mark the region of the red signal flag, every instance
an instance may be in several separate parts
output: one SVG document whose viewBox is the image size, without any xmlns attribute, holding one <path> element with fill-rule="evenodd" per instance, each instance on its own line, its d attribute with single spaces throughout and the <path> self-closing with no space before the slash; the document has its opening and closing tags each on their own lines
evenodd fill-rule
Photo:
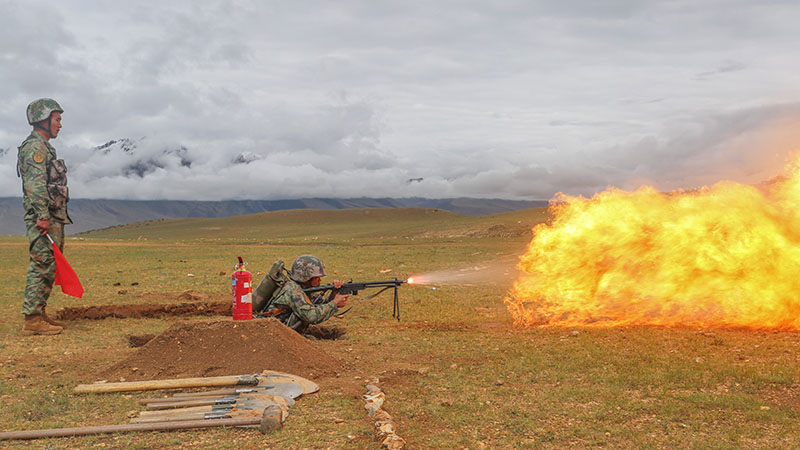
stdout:
<svg viewBox="0 0 800 450">
<path fill-rule="evenodd" d="M 49 235 L 47 235 L 52 244 L 53 252 L 56 263 L 56 271 L 54 285 L 60 285 L 63 293 L 74 297 L 81 298 L 84 292 L 84 289 L 78 277 L 62 253 Z"/>
</svg>

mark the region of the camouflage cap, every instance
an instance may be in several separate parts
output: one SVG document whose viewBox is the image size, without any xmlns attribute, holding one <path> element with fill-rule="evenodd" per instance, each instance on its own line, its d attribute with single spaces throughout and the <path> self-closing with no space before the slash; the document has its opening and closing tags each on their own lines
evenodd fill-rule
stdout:
<svg viewBox="0 0 800 450">
<path fill-rule="evenodd" d="M 27 107 L 27 117 L 28 123 L 32 125 L 35 123 L 48 119 L 53 112 L 59 112 L 63 113 L 63 110 L 55 100 L 48 98 L 42 98 L 32 101 Z"/>
<path fill-rule="evenodd" d="M 302 283 L 309 281 L 312 277 L 322 277 L 326 275 L 324 263 L 317 257 L 310 255 L 303 255 L 296 258 L 292 264 L 291 273 L 291 277 L 294 281 Z"/>
</svg>

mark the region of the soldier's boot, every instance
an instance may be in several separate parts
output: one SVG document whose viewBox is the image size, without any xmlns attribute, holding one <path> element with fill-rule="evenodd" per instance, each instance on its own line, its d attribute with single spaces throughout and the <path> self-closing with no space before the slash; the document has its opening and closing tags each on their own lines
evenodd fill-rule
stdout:
<svg viewBox="0 0 800 450">
<path fill-rule="evenodd" d="M 27 336 L 32 335 L 55 335 L 60 333 L 64 328 L 52 325 L 51 325 L 44 320 L 42 314 L 34 314 L 30 315 L 25 315 L 25 320 L 22 332 L 22 334 Z"/>
<path fill-rule="evenodd" d="M 51 325 L 59 327 L 64 328 L 66 327 L 66 323 L 63 321 L 58 320 L 54 319 L 46 314 L 46 306 L 41 307 L 41 314 L 44 321 Z"/>
</svg>

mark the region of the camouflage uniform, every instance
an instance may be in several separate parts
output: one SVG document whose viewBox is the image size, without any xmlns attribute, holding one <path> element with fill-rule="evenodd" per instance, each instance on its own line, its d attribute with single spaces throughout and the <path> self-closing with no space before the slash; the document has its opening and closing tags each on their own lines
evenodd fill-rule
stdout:
<svg viewBox="0 0 800 450">
<path fill-rule="evenodd" d="M 338 307 L 335 302 L 330 302 L 317 305 L 313 305 L 298 283 L 292 280 L 288 280 L 284 286 L 274 294 L 265 315 L 273 315 L 290 328 L 302 332 L 308 324 L 317 324 L 327 320 L 338 312 Z"/>
<path fill-rule="evenodd" d="M 338 306 L 332 301 L 333 293 L 329 297 L 327 302 L 315 306 L 303 291 L 299 283 L 306 283 L 314 277 L 325 277 L 325 269 L 324 264 L 319 258 L 309 255 L 302 255 L 295 259 L 292 265 L 291 276 L 282 287 L 273 294 L 264 314 L 266 316 L 274 316 L 287 326 L 301 332 L 310 324 L 317 324 L 327 320 L 338 312 Z"/>
<path fill-rule="evenodd" d="M 64 234 L 64 224 L 72 224 L 67 212 L 68 192 L 66 184 L 66 168 L 62 160 L 57 159 L 56 150 L 49 142 L 35 131 L 19 146 L 17 170 L 23 184 L 23 204 L 25 212 L 26 233 L 29 240 L 30 264 L 27 274 L 26 285 L 22 313 L 26 315 L 41 314 L 36 306 L 45 306 L 50 295 L 55 277 L 56 266 L 51 245 L 48 239 L 35 228 L 36 220 L 48 220 L 50 224 L 49 234 L 58 246 L 63 250 Z"/>
</svg>

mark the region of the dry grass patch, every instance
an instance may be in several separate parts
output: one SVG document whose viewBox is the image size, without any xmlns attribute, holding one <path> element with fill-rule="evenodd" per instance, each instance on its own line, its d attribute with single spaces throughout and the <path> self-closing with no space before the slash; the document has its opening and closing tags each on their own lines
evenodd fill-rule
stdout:
<svg viewBox="0 0 800 450">
<path fill-rule="evenodd" d="M 354 297 L 350 314 L 327 324 L 347 327 L 346 339 L 318 342 L 322 350 L 345 361 L 348 370 L 320 381 L 323 390 L 296 403 L 283 430 L 266 437 L 252 430 L 223 430 L 88 437 L 37 442 L 33 448 L 284 448 L 375 448 L 377 444 L 360 396 L 364 382 L 377 376 L 388 398 L 383 408 L 395 417 L 399 433 L 414 448 L 677 448 L 794 448 L 800 440 L 798 421 L 800 334 L 735 330 L 704 330 L 643 327 L 610 329 L 514 328 L 502 302 L 508 283 L 480 281 L 446 285 L 401 287 L 402 321 L 393 320 L 390 294 L 366 302 Z M 169 221 L 108 230 L 68 240 L 66 253 L 88 290 L 81 302 L 56 293 L 50 306 L 148 303 L 161 294 L 164 302 L 189 289 L 223 301 L 230 294 L 229 273 L 238 254 L 244 256 L 256 278 L 278 257 L 288 261 L 300 254 L 313 253 L 325 260 L 331 278 L 362 280 L 385 279 L 504 260 L 524 252 L 528 238 L 480 235 L 494 225 L 513 226 L 524 214 L 482 218 L 413 211 L 382 216 L 378 209 L 369 214 L 287 213 L 271 222 L 262 217 Z M 0 313 L 9 319 L 0 324 L 0 427 L 4 430 L 123 423 L 145 393 L 80 396 L 70 393 L 75 384 L 95 380 L 98 373 L 134 353 L 127 340 L 128 334 L 158 334 L 183 318 L 73 320 L 62 335 L 54 337 L 22 337 L 20 308 L 27 256 L 24 238 L 0 238 Z M 424 233 L 445 230 L 469 230 L 460 238 Z M 10 448 L 28 448 L 29 443 L 3 443 Z M 526 216 L 544 220 L 538 211 Z"/>
</svg>

